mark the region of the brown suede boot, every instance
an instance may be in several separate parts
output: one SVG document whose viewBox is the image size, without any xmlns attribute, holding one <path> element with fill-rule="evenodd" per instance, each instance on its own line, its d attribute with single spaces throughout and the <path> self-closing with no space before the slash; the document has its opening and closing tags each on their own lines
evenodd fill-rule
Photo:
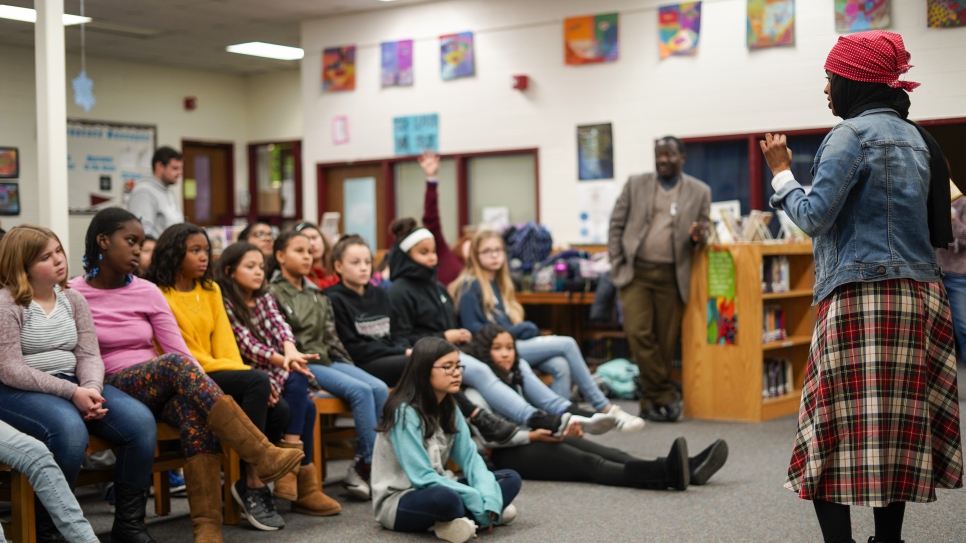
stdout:
<svg viewBox="0 0 966 543">
<path fill-rule="evenodd" d="M 278 498 L 290 501 L 296 501 L 298 497 L 298 482 L 296 473 L 289 472 L 275 482 L 273 495 Z M 284 449 L 292 449 L 303 450 L 303 444 L 301 441 L 297 442 L 292 442 L 280 441 L 277 446 Z"/>
<path fill-rule="evenodd" d="M 230 395 L 224 395 L 212 408 L 208 416 L 208 428 L 221 439 L 222 443 L 235 450 L 244 461 L 255 467 L 259 479 L 265 483 L 277 481 L 286 474 L 297 470 L 305 454 L 300 450 L 279 448 L 272 445 L 250 420 Z"/>
<path fill-rule="evenodd" d="M 322 492 L 315 464 L 309 464 L 301 467 L 298 476 L 298 498 L 293 504 L 293 511 L 302 514 L 317 516 L 329 516 L 338 514 L 342 509 L 339 503 Z"/>
<path fill-rule="evenodd" d="M 220 460 L 217 456 L 208 454 L 201 454 L 188 459 L 184 466 L 184 475 L 195 543 L 223 543 L 222 536 L 222 504 L 220 470 L 221 466 Z"/>
</svg>

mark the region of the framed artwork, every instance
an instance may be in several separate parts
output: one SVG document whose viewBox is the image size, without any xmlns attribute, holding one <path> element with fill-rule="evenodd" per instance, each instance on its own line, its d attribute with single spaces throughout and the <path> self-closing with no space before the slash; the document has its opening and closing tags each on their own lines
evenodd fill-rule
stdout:
<svg viewBox="0 0 966 543">
<path fill-rule="evenodd" d="M 402 40 L 394 42 L 382 42 L 381 47 L 381 84 L 383 88 L 395 86 L 411 86 L 413 82 L 413 40 Z"/>
<path fill-rule="evenodd" d="M 794 0 L 747 0 L 747 44 L 750 49 L 757 49 L 794 44 Z"/>
<path fill-rule="evenodd" d="M 835 0 L 835 16 L 837 32 L 846 33 L 888 28 L 890 24 L 890 0 Z"/>
<path fill-rule="evenodd" d="M 701 13 L 701 2 L 692 2 L 675 5 L 659 7 L 659 43 L 660 55 L 662 59 L 672 56 L 694 56 L 697 52 L 700 33 Z"/>
<path fill-rule="evenodd" d="M 602 179 L 612 179 L 614 175 L 613 156 L 613 140 L 611 123 L 577 126 L 578 166 L 578 179 L 582 181 Z"/>
<path fill-rule="evenodd" d="M 564 34 L 565 64 L 570 65 L 578 65 L 617 61 L 619 54 L 618 33 L 619 13 L 614 13 L 575 17 L 564 19 Z"/>
<path fill-rule="evenodd" d="M 14 179 L 19 178 L 19 152 L 18 148 L 12 147 L 0 147 L 0 179 Z"/>
<path fill-rule="evenodd" d="M 20 211 L 19 188 L 18 183 L 0 183 L 0 215 L 9 216 L 20 215 Z"/>
<path fill-rule="evenodd" d="M 474 51 L 474 39 L 472 31 L 455 34 L 440 36 L 441 75 L 443 80 L 449 80 L 473 76 L 475 72 Z"/>
<path fill-rule="evenodd" d="M 929 28 L 938 28 L 961 27 L 966 26 L 966 0 L 927 0 L 927 20 Z"/>
<path fill-rule="evenodd" d="M 323 53 L 323 61 L 322 80 L 323 92 L 351 91 L 355 89 L 356 80 L 355 65 L 355 45 L 330 48 L 326 48 Z"/>
</svg>

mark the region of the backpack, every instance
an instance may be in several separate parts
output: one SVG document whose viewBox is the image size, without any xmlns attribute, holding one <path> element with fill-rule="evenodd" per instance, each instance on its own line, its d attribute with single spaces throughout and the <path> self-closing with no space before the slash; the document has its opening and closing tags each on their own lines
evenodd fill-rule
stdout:
<svg viewBox="0 0 966 543">
<path fill-rule="evenodd" d="M 552 237 L 547 229 L 535 222 L 531 221 L 521 226 L 508 229 L 504 235 L 507 252 L 508 261 L 518 260 L 520 264 L 512 266 L 516 269 L 531 270 L 534 265 L 546 259 L 551 254 L 553 243 Z"/>
<path fill-rule="evenodd" d="M 618 358 L 605 363 L 598 366 L 595 372 L 595 378 L 601 380 L 609 392 L 608 396 L 629 400 L 639 399 L 641 395 L 639 384 L 640 371 L 637 365 L 624 358 Z"/>
</svg>

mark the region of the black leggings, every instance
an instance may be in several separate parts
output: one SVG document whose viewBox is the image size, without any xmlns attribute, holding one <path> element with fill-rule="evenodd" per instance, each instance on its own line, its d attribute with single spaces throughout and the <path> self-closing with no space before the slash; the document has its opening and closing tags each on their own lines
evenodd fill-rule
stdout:
<svg viewBox="0 0 966 543">
<path fill-rule="evenodd" d="M 569 482 L 586 482 L 612 486 L 633 486 L 624 475 L 624 464 L 636 458 L 618 449 L 606 447 L 586 439 L 565 437 L 562 443 L 533 442 L 524 446 L 494 449 L 490 458 L 497 469 L 513 469 L 524 479 Z"/>
<path fill-rule="evenodd" d="M 226 394 L 233 398 L 252 422 L 270 441 L 275 442 L 281 439 L 290 422 L 290 409 L 285 400 L 280 398 L 274 407 L 267 407 L 271 392 L 271 385 L 269 375 L 259 370 L 227 370 L 208 373 L 208 375 L 222 390 Z"/>
<path fill-rule="evenodd" d="M 356 362 L 356 365 L 360 368 L 386 383 L 391 388 L 396 386 L 401 376 L 408 359 L 406 355 L 395 355 L 380 358 L 365 362 Z"/>
<path fill-rule="evenodd" d="M 852 543 L 852 530 L 850 514 L 850 506 L 814 499 L 813 504 L 822 530 L 825 543 Z M 905 502 L 893 502 L 887 507 L 874 507 L 875 539 L 876 543 L 900 543 L 903 520 L 904 516 Z"/>
</svg>

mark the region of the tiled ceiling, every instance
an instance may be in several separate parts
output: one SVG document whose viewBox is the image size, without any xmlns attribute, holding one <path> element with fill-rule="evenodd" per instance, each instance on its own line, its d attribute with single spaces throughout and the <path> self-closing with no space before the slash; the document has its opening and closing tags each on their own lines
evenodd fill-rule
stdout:
<svg viewBox="0 0 966 543">
<path fill-rule="evenodd" d="M 85 38 L 87 55 L 204 70 L 242 74 L 295 69 L 298 61 L 279 61 L 229 53 L 224 50 L 226 46 L 243 42 L 258 41 L 298 47 L 300 43 L 299 29 L 301 21 L 377 9 L 391 9 L 400 5 L 422 3 L 430 0 L 399 0 L 389 3 L 376 0 L 85 0 L 85 15 L 93 18 L 93 22 L 87 25 Z M 0 19 L 0 44 L 32 47 L 34 43 L 34 24 Z M 78 25 L 66 28 L 65 40 L 68 53 L 80 52 L 80 31 Z M 65 13 L 80 14 L 80 0 L 65 0 Z M 0 0 L 0 4 L 33 8 L 33 0 Z"/>
</svg>

